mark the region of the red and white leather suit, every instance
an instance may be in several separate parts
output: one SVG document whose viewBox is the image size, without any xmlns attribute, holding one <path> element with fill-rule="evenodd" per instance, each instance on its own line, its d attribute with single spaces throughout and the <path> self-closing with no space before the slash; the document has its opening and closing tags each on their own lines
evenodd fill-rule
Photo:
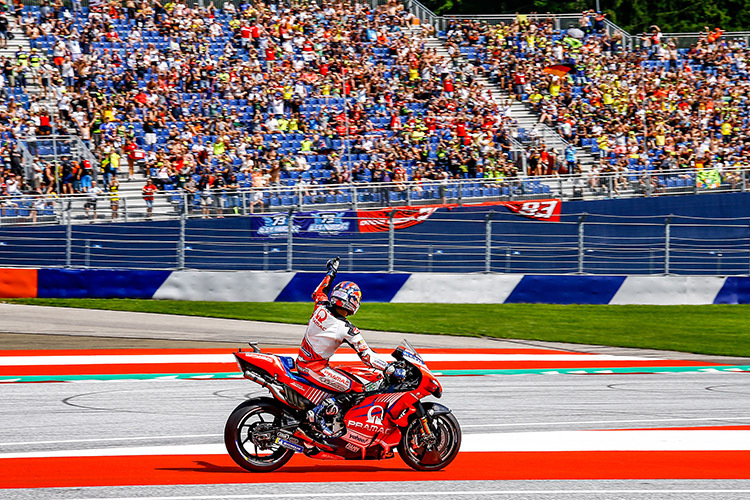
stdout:
<svg viewBox="0 0 750 500">
<path fill-rule="evenodd" d="M 329 359 L 344 341 L 354 349 L 365 364 L 375 369 L 384 370 L 390 365 L 388 360 L 370 349 L 358 329 L 343 316 L 338 315 L 328 300 L 328 296 L 334 275 L 328 274 L 313 293 L 315 308 L 309 322 L 301 344 L 297 360 L 297 366 L 301 374 L 323 387 L 339 393 L 351 392 L 360 392 L 364 390 L 362 383 L 343 372 L 328 366 Z"/>
</svg>

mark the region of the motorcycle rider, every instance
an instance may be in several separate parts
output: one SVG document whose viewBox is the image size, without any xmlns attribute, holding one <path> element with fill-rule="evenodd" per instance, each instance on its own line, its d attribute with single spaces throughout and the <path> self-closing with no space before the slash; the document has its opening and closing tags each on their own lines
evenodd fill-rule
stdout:
<svg viewBox="0 0 750 500">
<path fill-rule="evenodd" d="M 297 358 L 297 368 L 300 373 L 318 385 L 338 394 L 323 400 L 307 414 L 310 423 L 317 424 L 320 431 L 325 435 L 331 437 L 333 433 L 326 423 L 323 416 L 336 416 L 342 409 L 340 404 L 347 394 L 364 392 L 363 384 L 349 375 L 332 367 L 328 363 L 330 358 L 344 341 L 348 343 L 357 353 L 362 361 L 370 367 L 381 370 L 387 375 L 402 380 L 405 375 L 404 370 L 395 366 L 384 357 L 374 352 L 367 344 L 359 331 L 347 318 L 356 313 L 359 308 L 362 295 L 359 287 L 351 281 L 340 282 L 331 290 L 337 271 L 340 259 L 337 257 L 326 262 L 327 274 L 314 292 L 312 297 L 315 303 L 315 309 L 309 321 Z"/>
</svg>

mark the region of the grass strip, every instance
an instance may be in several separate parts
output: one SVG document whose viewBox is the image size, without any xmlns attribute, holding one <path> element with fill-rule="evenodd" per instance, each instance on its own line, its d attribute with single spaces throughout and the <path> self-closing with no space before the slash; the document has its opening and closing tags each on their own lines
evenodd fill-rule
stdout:
<svg viewBox="0 0 750 500">
<path fill-rule="evenodd" d="M 539 304 L 403 304 L 365 303 L 352 321 L 362 329 L 433 334 L 444 334 L 562 342 L 678 351 L 705 354 L 750 357 L 750 305 L 653 306 L 647 305 L 561 305 Z M 303 324 L 307 322 L 312 310 L 312 303 L 187 302 L 126 299 L 5 299 L 6 302 L 48 306 L 144 312 Z"/>
</svg>

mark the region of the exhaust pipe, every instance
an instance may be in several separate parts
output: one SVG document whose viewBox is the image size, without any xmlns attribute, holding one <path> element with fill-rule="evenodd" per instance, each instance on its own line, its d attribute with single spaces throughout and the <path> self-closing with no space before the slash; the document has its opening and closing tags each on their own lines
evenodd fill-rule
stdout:
<svg viewBox="0 0 750 500">
<path fill-rule="evenodd" d="M 269 390 L 276 398 L 286 403 L 288 403 L 286 398 L 280 390 L 280 388 L 267 382 L 264 378 L 253 372 L 246 370 L 243 374 L 245 378 L 250 380 Z"/>
</svg>

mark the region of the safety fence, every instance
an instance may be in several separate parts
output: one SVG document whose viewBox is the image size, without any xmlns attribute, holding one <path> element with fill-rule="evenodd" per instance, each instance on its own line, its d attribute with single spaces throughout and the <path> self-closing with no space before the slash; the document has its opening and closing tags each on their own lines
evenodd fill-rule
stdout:
<svg viewBox="0 0 750 500">
<path fill-rule="evenodd" d="M 557 200 L 519 202 L 491 207 L 440 209 L 433 207 L 348 211 L 283 212 L 212 220 L 186 218 L 151 223 L 107 224 L 0 228 L 0 267 L 27 267 L 300 271 L 316 271 L 328 256 L 341 255 L 343 270 L 351 272 L 451 272 L 580 274 L 750 275 L 750 218 L 721 219 L 662 216 L 628 217 L 593 214 L 558 214 Z"/>
<path fill-rule="evenodd" d="M 557 176 L 497 177 L 433 181 L 429 180 L 393 183 L 327 184 L 324 175 L 331 171 L 317 170 L 301 174 L 311 180 L 289 185 L 280 184 L 264 188 L 229 188 L 202 190 L 185 190 L 167 180 L 156 180 L 161 189 L 153 195 L 153 201 L 147 201 L 139 192 L 127 191 L 129 183 L 122 183 L 123 192 L 98 191 L 73 195 L 39 194 L 0 197 L 0 226 L 124 222 L 151 220 L 175 220 L 181 218 L 219 218 L 251 215 L 257 213 L 321 210 L 354 210 L 385 207 L 452 205 L 457 206 L 547 199 L 570 200 L 595 200 L 729 192 L 745 192 L 750 190 L 750 168 L 652 170 L 634 165 L 631 170 L 616 172 L 600 172 L 596 170 L 582 174 L 569 174 Z"/>
</svg>

